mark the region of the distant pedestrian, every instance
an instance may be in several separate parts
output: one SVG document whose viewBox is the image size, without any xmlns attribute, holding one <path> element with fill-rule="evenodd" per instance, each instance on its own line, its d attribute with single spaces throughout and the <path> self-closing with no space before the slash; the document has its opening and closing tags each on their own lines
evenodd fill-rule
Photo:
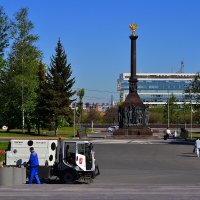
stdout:
<svg viewBox="0 0 200 200">
<path fill-rule="evenodd" d="M 171 135 L 171 129 L 170 131 L 169 127 L 167 127 L 166 132 L 166 134 Z"/>
<path fill-rule="evenodd" d="M 34 177 L 36 180 L 37 184 L 40 184 L 40 180 L 38 174 L 39 162 L 37 153 L 35 152 L 33 147 L 30 147 L 30 153 L 31 151 L 30 157 L 28 163 L 29 165 L 30 163 L 30 169 L 29 180 L 29 184 L 32 184 Z"/>
<path fill-rule="evenodd" d="M 197 157 L 199 157 L 199 153 L 200 145 L 200 140 L 198 138 L 195 142 L 195 151 L 197 155 Z"/>
<path fill-rule="evenodd" d="M 174 132 L 172 133 L 174 140 L 177 136 L 177 133 L 175 129 Z"/>
<path fill-rule="evenodd" d="M 167 129 L 165 131 L 164 140 L 170 139 L 169 138 L 170 134 L 171 136 L 171 132 L 168 126 Z"/>
</svg>

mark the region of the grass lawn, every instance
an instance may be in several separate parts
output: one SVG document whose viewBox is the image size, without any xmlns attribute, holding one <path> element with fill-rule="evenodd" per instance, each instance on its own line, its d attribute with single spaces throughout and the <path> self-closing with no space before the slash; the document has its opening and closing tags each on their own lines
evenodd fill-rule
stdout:
<svg viewBox="0 0 200 200">
<path fill-rule="evenodd" d="M 22 130 L 18 129 L 14 130 L 10 130 L 10 132 L 0 131 L 0 139 L 3 138 L 36 138 L 36 137 L 39 138 L 49 137 L 53 139 L 54 138 L 60 138 L 58 137 L 65 138 L 69 138 L 69 139 L 74 137 L 74 127 L 62 127 L 57 131 L 57 135 L 55 135 L 54 131 L 45 130 L 41 130 L 39 135 L 38 133 L 37 135 L 37 131 L 30 133 L 22 133 Z M 84 130 L 87 134 L 91 133 L 92 128 L 86 128 L 86 130 Z M 78 129 L 80 128 L 76 127 L 75 134 L 76 134 Z"/>
<path fill-rule="evenodd" d="M 4 141 L 0 141 L 0 150 L 7 150 L 8 148 L 9 142 Z"/>
<path fill-rule="evenodd" d="M 75 135 L 72 133 L 59 133 L 55 136 L 56 135 L 52 132 L 41 133 L 40 135 L 39 135 L 35 133 L 29 133 L 13 132 L 0 132 L 0 138 L 8 137 L 11 138 L 28 138 L 26 137 L 30 138 L 28 137 L 39 138 L 37 137 L 41 138 L 48 137 L 57 138 L 61 136 L 61 137 L 66 138 L 71 138 Z"/>
<path fill-rule="evenodd" d="M 195 137 L 200 137 L 200 132 L 192 132 L 192 136 Z"/>
<path fill-rule="evenodd" d="M 187 140 L 190 141 L 194 142 L 195 141 L 198 139 L 200 139 L 200 132 L 192 132 L 192 139 L 190 133 L 189 134 Z"/>
</svg>

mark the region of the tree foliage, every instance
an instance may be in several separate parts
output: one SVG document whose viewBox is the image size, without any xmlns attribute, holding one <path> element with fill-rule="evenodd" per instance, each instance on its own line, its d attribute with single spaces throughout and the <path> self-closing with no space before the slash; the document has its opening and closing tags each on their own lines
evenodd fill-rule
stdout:
<svg viewBox="0 0 200 200">
<path fill-rule="evenodd" d="M 71 65 L 67 63 L 67 56 L 61 43 L 60 39 L 59 39 L 57 44 L 55 56 L 52 56 L 49 70 L 47 74 L 47 91 L 46 95 L 48 98 L 47 97 L 45 101 L 49 120 L 55 132 L 56 135 L 57 133 L 57 129 L 61 126 L 66 122 L 70 123 L 72 119 L 73 113 L 70 107 L 71 103 L 73 102 L 72 97 L 75 93 L 72 89 L 73 86 L 75 81 L 75 78 L 71 78 L 72 73 L 71 69 Z"/>
<path fill-rule="evenodd" d="M 194 99 L 196 104 L 194 105 L 192 105 L 194 112 L 194 120 L 198 123 L 200 123 L 200 73 L 197 73 L 194 79 L 191 84 L 190 88 L 187 89 L 187 92 L 191 92 L 191 96 L 192 94 L 191 98 Z"/>
<path fill-rule="evenodd" d="M 163 113 L 164 113 L 163 111 L 164 107 L 162 106 L 157 106 L 155 107 L 149 107 L 149 121 L 150 125 L 152 123 L 157 123 L 162 124 L 163 122 Z"/>
<path fill-rule="evenodd" d="M 179 108 L 178 104 L 176 102 L 176 98 L 172 93 L 171 95 L 167 101 L 166 105 L 164 106 L 163 115 L 165 122 L 167 122 L 168 120 L 168 115 L 169 113 L 169 123 L 174 123 L 178 121 L 178 112 L 177 112 Z"/>
<path fill-rule="evenodd" d="M 4 9 L 1 5 L 0 7 L 0 77 L 1 79 L 3 68 L 5 67 L 6 63 L 5 58 L 4 60 L 5 50 L 9 45 L 9 40 L 11 36 L 11 23 L 9 19 L 8 18 L 8 17 L 4 11 Z"/>
<path fill-rule="evenodd" d="M 113 124 L 118 123 L 118 106 L 114 106 L 116 107 L 112 107 L 106 110 L 104 117 L 104 121 L 107 123 L 109 123 Z"/>
<path fill-rule="evenodd" d="M 80 123 L 82 123 L 83 108 L 83 98 L 85 94 L 85 92 L 83 88 L 81 90 L 80 88 L 77 92 L 77 96 L 79 97 L 78 105 L 77 103 L 78 107 L 78 108 L 77 112 L 76 112 L 79 118 Z"/>
<path fill-rule="evenodd" d="M 9 55 L 8 59 L 8 63 L 5 71 L 2 90 L 4 94 L 3 103 L 4 108 L 3 110 L 5 118 L 9 127 L 15 127 L 22 123 L 22 113 L 24 113 L 26 127 L 30 130 L 33 118 L 33 114 L 35 110 L 36 102 L 37 98 L 38 76 L 37 74 L 38 70 L 38 64 L 41 59 L 41 53 L 38 49 L 34 44 L 38 40 L 38 36 L 30 34 L 34 27 L 33 23 L 28 19 L 28 9 L 22 8 L 16 13 L 15 18 L 13 22 L 13 41 Z"/>
<path fill-rule="evenodd" d="M 95 123 L 101 123 L 102 121 L 102 117 L 99 111 L 94 110 L 96 109 L 92 109 L 88 112 L 85 112 L 84 115 L 83 119 L 84 123 L 91 123 L 93 121 Z"/>
<path fill-rule="evenodd" d="M 3 57 L 5 53 L 5 49 L 9 46 L 9 39 L 11 35 L 9 34 L 11 34 L 10 29 L 11 31 L 11 23 L 9 19 L 8 18 L 8 17 L 4 11 L 3 7 L 1 5 L 0 8 L 0 57 Z"/>
<path fill-rule="evenodd" d="M 45 127 L 45 121 L 47 121 L 46 117 L 47 115 L 46 110 L 45 99 L 49 97 L 47 96 L 46 95 L 46 80 L 47 82 L 46 75 L 46 67 L 41 61 L 38 67 L 38 81 L 39 81 L 38 85 L 37 94 L 38 94 L 37 99 L 37 103 L 35 111 L 35 122 L 37 127 L 38 133 L 39 135 L 40 133 L 40 129 L 41 127 Z"/>
</svg>

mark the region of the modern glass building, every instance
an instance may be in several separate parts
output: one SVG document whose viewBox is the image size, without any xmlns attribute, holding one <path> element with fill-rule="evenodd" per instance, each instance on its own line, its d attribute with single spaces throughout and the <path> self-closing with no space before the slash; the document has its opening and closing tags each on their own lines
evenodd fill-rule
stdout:
<svg viewBox="0 0 200 200">
<path fill-rule="evenodd" d="M 176 73 L 143 73 L 137 73 L 138 81 L 138 94 L 145 104 L 159 105 L 160 104 L 166 104 L 167 100 L 172 93 L 176 98 L 178 103 L 181 104 L 189 100 L 185 98 L 185 90 L 189 85 L 194 78 L 196 74 Z M 130 75 L 130 73 L 121 73 L 118 80 L 118 88 L 117 86 L 120 96 L 120 101 L 124 101 L 129 91 L 129 82 L 128 82 Z"/>
</svg>

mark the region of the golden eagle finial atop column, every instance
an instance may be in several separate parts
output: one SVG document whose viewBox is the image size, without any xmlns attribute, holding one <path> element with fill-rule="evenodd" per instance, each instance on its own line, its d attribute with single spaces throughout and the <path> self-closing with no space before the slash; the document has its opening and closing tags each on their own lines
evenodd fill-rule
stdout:
<svg viewBox="0 0 200 200">
<path fill-rule="evenodd" d="M 138 27 L 138 25 L 136 24 L 130 24 L 129 26 L 132 32 L 132 35 L 136 36 L 135 35 L 137 34 L 135 33 Z"/>
</svg>

